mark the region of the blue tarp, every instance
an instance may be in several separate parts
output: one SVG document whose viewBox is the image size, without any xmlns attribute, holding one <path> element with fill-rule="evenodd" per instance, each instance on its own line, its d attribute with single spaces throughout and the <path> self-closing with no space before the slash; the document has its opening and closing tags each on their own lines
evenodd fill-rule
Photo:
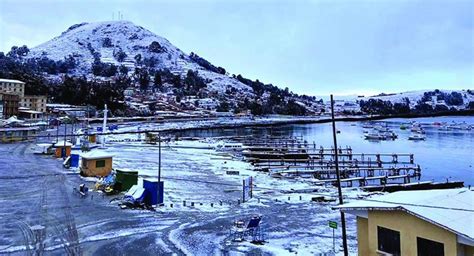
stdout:
<svg viewBox="0 0 474 256">
<path fill-rule="evenodd" d="M 71 159 L 70 166 L 73 167 L 78 167 L 79 165 L 79 155 L 77 154 L 71 154 L 71 156 L 70 161 Z"/>
<path fill-rule="evenodd" d="M 146 192 L 145 200 L 145 204 L 146 203 L 150 205 L 158 205 L 163 203 L 163 193 L 164 191 L 163 182 L 154 181 L 145 179 L 144 181 L 143 179 L 143 186 Z"/>
</svg>

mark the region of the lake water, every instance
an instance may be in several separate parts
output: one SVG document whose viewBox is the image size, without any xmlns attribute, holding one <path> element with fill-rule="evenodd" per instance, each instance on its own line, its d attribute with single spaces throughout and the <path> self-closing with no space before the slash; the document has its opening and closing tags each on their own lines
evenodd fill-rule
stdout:
<svg viewBox="0 0 474 256">
<path fill-rule="evenodd" d="M 398 135 L 398 139 L 391 141 L 369 141 L 364 139 L 364 129 L 361 122 L 337 122 L 336 127 L 342 132 L 337 135 L 338 145 L 342 147 L 348 146 L 352 147 L 354 153 L 414 153 L 415 162 L 421 166 L 422 172 L 421 180 L 433 180 L 437 181 L 454 180 L 464 180 L 466 185 L 474 185 L 474 130 L 457 130 L 443 131 L 427 125 L 435 122 L 460 123 L 464 122 L 474 126 L 474 117 L 435 117 L 433 118 L 399 119 L 390 119 L 376 122 L 386 124 Z M 310 143 L 315 142 L 317 146 L 329 147 L 333 146 L 332 127 L 330 123 L 324 124 L 311 124 L 276 126 L 271 128 L 253 128 L 221 129 L 197 131 L 188 131 L 181 134 L 185 136 L 198 136 L 207 137 L 241 135 L 260 135 L 271 134 L 280 136 L 301 136 Z M 426 124 L 426 141 L 411 141 L 407 139 L 411 133 L 409 129 L 403 131 L 399 128 L 402 123 L 406 123 L 411 121 Z"/>
</svg>

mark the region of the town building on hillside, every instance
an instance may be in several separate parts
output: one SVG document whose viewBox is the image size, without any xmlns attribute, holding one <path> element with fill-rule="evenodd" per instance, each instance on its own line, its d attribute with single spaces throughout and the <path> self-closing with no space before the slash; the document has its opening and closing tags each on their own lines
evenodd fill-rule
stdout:
<svg viewBox="0 0 474 256">
<path fill-rule="evenodd" d="M 12 116 L 18 116 L 20 96 L 16 94 L 4 92 L 0 94 L 0 119 L 6 119 Z"/>
<path fill-rule="evenodd" d="M 368 199 L 363 199 L 348 203 L 341 206 L 335 207 L 344 212 L 357 216 L 357 228 L 358 250 L 359 255 L 367 256 L 376 255 L 408 255 L 429 256 L 474 255 L 474 191 L 469 188 L 462 188 L 458 189 L 448 189 L 417 191 L 405 191 L 393 193 Z"/>
<path fill-rule="evenodd" d="M 37 120 L 42 118 L 43 116 L 43 112 L 32 110 L 28 108 L 20 107 L 18 108 L 19 116 L 20 118 L 25 119 Z"/>
<path fill-rule="evenodd" d="M 125 97 L 129 96 L 127 97 L 132 97 L 135 93 L 135 89 L 132 87 L 127 87 L 124 91 L 124 95 Z"/>
<path fill-rule="evenodd" d="M 7 118 L 13 115 L 18 115 L 24 118 L 31 119 L 39 119 L 46 112 L 46 108 L 47 96 L 35 95 L 25 95 L 25 83 L 21 81 L 17 80 L 5 79 L 0 79 L 0 93 L 2 94 L 15 95 L 19 97 L 18 99 L 13 96 L 3 96 L 4 100 L 3 100 L 3 116 Z"/>
<path fill-rule="evenodd" d="M 25 93 L 25 83 L 21 81 L 17 80 L 5 79 L 1 79 L 0 77 L 0 93 L 4 93 L 4 92 L 8 93 L 12 93 L 17 95 L 21 97 L 24 97 Z"/>
<path fill-rule="evenodd" d="M 44 113 L 46 112 L 46 110 L 47 96 L 39 95 L 25 95 L 21 98 L 20 103 L 20 107 L 30 108 L 28 109 Z"/>
</svg>

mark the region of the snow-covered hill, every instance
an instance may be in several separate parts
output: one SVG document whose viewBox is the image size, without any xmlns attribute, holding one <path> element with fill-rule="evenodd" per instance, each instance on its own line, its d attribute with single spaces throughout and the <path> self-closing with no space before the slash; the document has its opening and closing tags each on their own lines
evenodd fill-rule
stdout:
<svg viewBox="0 0 474 256">
<path fill-rule="evenodd" d="M 469 102 L 474 101 L 474 96 L 472 93 L 468 93 L 467 90 L 435 90 L 420 90 L 415 91 L 411 91 L 392 94 L 371 96 L 369 97 L 357 98 L 360 100 L 376 99 L 380 99 L 386 101 L 390 101 L 393 103 L 400 103 L 404 102 L 407 97 L 411 104 L 415 104 L 420 101 L 425 93 L 434 92 L 434 94 L 430 101 L 431 101 L 433 105 L 440 104 L 444 104 L 444 102 L 438 101 L 436 95 L 442 93 L 450 95 L 453 91 L 459 93 L 462 95 L 464 103 L 458 107 L 462 108 L 466 106 Z"/>
<path fill-rule="evenodd" d="M 77 24 L 72 26 L 60 35 L 51 40 L 31 49 L 26 58 L 40 58 L 44 56 L 55 61 L 62 60 L 72 54 L 78 66 L 73 70 L 69 72 L 73 75 L 82 75 L 91 76 L 91 67 L 94 60 L 94 54 L 99 53 L 100 61 L 104 63 L 110 63 L 119 66 L 123 65 L 132 70 L 136 67 L 140 67 L 145 59 L 154 59 L 156 63 L 154 69 L 168 69 L 175 74 L 185 75 L 188 70 L 198 71 L 200 77 L 211 80 L 208 83 L 208 88 L 212 90 L 223 91 L 229 86 L 239 90 L 251 92 L 252 88 L 229 76 L 210 71 L 201 66 L 192 59 L 185 53 L 173 45 L 166 39 L 157 35 L 142 27 L 134 24 L 128 21 L 110 21 L 108 22 L 86 23 Z M 118 51 L 122 51 L 127 55 L 120 63 L 113 54 Z M 150 45 L 154 42 L 158 42 L 159 48 L 151 51 Z M 141 61 L 137 61 L 136 56 L 141 56 Z"/>
</svg>

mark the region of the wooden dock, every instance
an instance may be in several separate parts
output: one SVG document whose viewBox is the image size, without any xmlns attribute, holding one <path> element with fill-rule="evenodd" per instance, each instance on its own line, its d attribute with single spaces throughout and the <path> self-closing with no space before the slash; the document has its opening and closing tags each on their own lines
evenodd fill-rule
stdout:
<svg viewBox="0 0 474 256">
<path fill-rule="evenodd" d="M 375 186 L 368 186 L 362 187 L 363 190 L 371 192 L 379 191 L 388 192 L 404 191 L 415 190 L 420 190 L 441 189 L 460 188 L 464 187 L 464 181 L 450 181 L 442 182 L 424 181 L 422 182 L 411 183 L 399 184 L 387 184 Z"/>
</svg>

